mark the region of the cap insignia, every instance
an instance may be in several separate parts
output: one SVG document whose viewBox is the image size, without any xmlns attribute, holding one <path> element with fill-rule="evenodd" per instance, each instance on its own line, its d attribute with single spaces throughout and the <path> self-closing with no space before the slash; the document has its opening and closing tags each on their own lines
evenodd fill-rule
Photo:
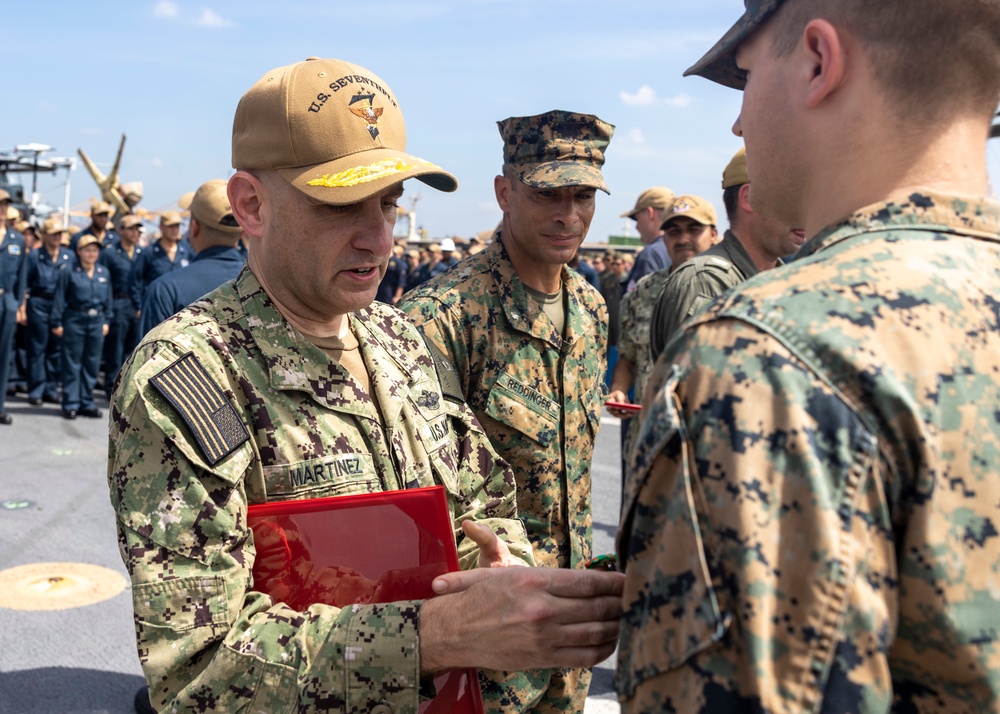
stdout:
<svg viewBox="0 0 1000 714">
<path fill-rule="evenodd" d="M 382 107 L 374 107 L 372 104 L 375 95 L 372 93 L 363 95 L 360 91 L 350 99 L 348 107 L 351 112 L 365 121 L 369 132 L 373 140 L 379 135 L 377 124 L 384 110 Z M 353 106 L 357 103 L 367 101 L 368 106 Z"/>
<path fill-rule="evenodd" d="M 373 181 L 408 171 L 423 166 L 434 166 L 426 162 L 407 163 L 401 160 L 393 159 L 385 159 L 364 166 L 354 167 L 335 174 L 327 174 L 309 181 L 308 185 L 312 186 L 333 188 L 348 187 Z"/>
</svg>

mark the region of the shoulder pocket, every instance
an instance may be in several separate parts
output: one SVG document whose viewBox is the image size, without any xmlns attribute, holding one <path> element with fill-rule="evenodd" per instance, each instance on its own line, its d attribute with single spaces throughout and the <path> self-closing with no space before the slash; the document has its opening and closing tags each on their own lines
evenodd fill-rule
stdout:
<svg viewBox="0 0 1000 714">
<path fill-rule="evenodd" d="M 560 413 L 558 404 L 528 385 L 505 373 L 501 373 L 490 392 L 487 399 L 486 412 L 490 417 L 529 437 L 545 446 L 549 446 L 558 435 Z"/>
<path fill-rule="evenodd" d="M 629 698 L 643 681 L 682 666 L 689 658 L 722 639 L 733 619 L 720 602 L 700 524 L 702 498 L 692 455 L 674 392 L 677 379 L 676 370 L 653 401 L 645 418 L 633 456 L 623 507 L 622 527 L 618 541 L 619 555 L 629 574 L 623 599 L 625 606 L 616 677 L 618 692 Z M 649 478 L 656 458 L 665 458 L 671 463 L 670 478 L 658 480 Z"/>
</svg>

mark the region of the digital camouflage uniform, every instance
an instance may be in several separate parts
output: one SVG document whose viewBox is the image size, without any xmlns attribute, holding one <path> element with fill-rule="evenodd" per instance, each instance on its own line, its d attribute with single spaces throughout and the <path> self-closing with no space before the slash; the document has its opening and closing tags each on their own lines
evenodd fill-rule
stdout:
<svg viewBox="0 0 1000 714">
<path fill-rule="evenodd" d="M 454 363 L 464 395 L 501 456 L 511 464 L 517 481 L 518 513 L 524 522 L 539 566 L 575 568 L 591 557 L 591 460 L 603 403 L 607 314 L 601 295 L 578 274 L 563 267 L 562 278 L 567 310 L 564 336 L 559 334 L 539 304 L 529 297 L 504 248 L 502 233 L 483 251 L 405 296 L 399 306 Z M 552 670 L 515 674 L 503 688 L 484 680 L 484 694 L 489 706 L 521 711 L 543 694 Z M 570 684 L 564 688 L 555 680 L 535 711 L 566 710 L 577 686 L 580 708 L 589 684 L 589 670 L 569 670 Z M 585 672 L 573 686 L 573 675 Z"/>
<path fill-rule="evenodd" d="M 307 341 L 283 319 L 249 269 L 151 331 L 128 360 L 111 405 L 109 481 L 123 559 L 132 579 L 138 650 L 154 706 L 172 711 L 253 712 L 367 711 L 382 702 L 398 714 L 418 710 L 418 601 L 336 608 L 320 604 L 298 613 L 254 590 L 250 574 L 256 550 L 246 520 L 248 504 L 361 493 L 441 484 L 446 487 L 455 521 L 469 516 L 492 527 L 521 559 L 531 562 L 530 548 L 515 512 L 513 476 L 454 389 L 444 394 L 420 334 L 391 308 L 377 303 L 348 317 L 369 373 L 374 401 L 341 366 Z M 460 561 L 464 568 L 475 567 L 479 551 L 456 530 Z M 171 384 L 195 384 L 178 396 Z M 350 468 L 332 468 L 336 462 L 349 462 Z"/>
<path fill-rule="evenodd" d="M 731 231 L 727 230 L 722 241 L 696 256 L 687 260 L 673 272 L 663 286 L 653 308 L 649 336 L 650 359 L 654 362 L 684 321 L 702 310 L 718 296 L 758 273 L 758 269 L 740 241 Z"/>
<path fill-rule="evenodd" d="M 799 259 L 780 271 L 756 276 L 707 308 L 668 347 L 666 380 L 646 418 L 634 458 L 618 545 L 627 574 L 617 681 L 626 712 L 941 712 L 969 714 L 995 710 L 1000 697 L 1000 539 L 997 514 L 1000 503 L 1000 372 L 1000 203 L 968 197 L 913 193 L 907 201 L 870 205 L 810 240 Z"/>
<path fill-rule="evenodd" d="M 650 340 L 650 327 L 653 311 L 663 287 L 670 275 L 671 268 L 651 273 L 642 278 L 633 290 L 625 294 L 622 300 L 621 313 L 621 332 L 618 351 L 619 359 L 624 358 L 633 363 L 633 395 L 636 403 L 641 403 L 644 389 L 654 364 L 650 356 L 649 344 Z M 622 458 L 627 462 L 636 441 L 641 418 L 633 417 L 622 423 L 626 430 Z"/>
</svg>

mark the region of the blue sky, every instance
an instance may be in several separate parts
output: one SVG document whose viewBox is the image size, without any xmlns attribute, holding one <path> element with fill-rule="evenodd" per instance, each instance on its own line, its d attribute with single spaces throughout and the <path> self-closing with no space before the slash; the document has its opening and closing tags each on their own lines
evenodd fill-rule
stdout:
<svg viewBox="0 0 1000 714">
<path fill-rule="evenodd" d="M 595 114 L 617 126 L 604 170 L 612 196 L 601 194 L 588 241 L 601 241 L 624 230 L 626 221 L 618 217 L 644 188 L 657 184 L 708 197 L 721 210 L 720 171 L 741 143 L 729 131 L 739 109 L 740 94 L 701 79 L 680 76 L 741 14 L 740 0 L 620 0 L 413 0 L 406 2 L 300 2 L 154 0 L 149 2 L 4 2 L 0 58 L 5 69 L 3 110 L 0 114 L 0 150 L 33 141 L 54 146 L 53 156 L 74 156 L 80 146 L 107 171 L 123 131 L 128 137 L 121 173 L 123 181 L 141 180 L 145 188 L 144 209 L 161 210 L 176 206 L 176 198 L 210 178 L 229 177 L 231 120 L 240 95 L 270 68 L 315 56 L 340 58 L 365 66 L 384 79 L 397 96 L 407 121 L 409 151 L 449 169 L 460 180 L 457 193 L 443 195 L 415 181 L 408 182 L 404 206 L 418 193 L 417 222 L 433 236 L 467 236 L 494 225 L 500 217 L 491 185 L 501 163 L 501 143 L 495 122 L 508 116 L 534 114 L 556 108 Z M 98 190 L 81 166 L 71 174 L 71 206 L 85 206 Z M 39 180 L 43 200 L 62 205 L 64 176 Z M 991 174 L 1000 176 L 1000 139 L 989 147 Z"/>
</svg>

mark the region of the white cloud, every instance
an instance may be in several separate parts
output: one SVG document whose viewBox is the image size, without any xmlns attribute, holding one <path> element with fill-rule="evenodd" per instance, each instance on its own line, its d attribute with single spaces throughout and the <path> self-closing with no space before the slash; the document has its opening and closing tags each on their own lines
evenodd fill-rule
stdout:
<svg viewBox="0 0 1000 714">
<path fill-rule="evenodd" d="M 687 107 L 691 104 L 692 98 L 686 94 L 680 94 L 674 97 L 670 97 L 660 98 L 655 90 L 647 85 L 643 85 L 634 93 L 630 93 L 624 90 L 620 92 L 620 98 L 623 103 L 628 106 L 650 106 L 658 104 L 662 104 L 675 109 L 682 109 Z"/>
<path fill-rule="evenodd" d="M 167 18 L 172 19 L 177 17 L 179 12 L 178 5 L 170 0 L 159 0 L 154 7 L 153 14 L 156 17 Z"/>
<path fill-rule="evenodd" d="M 638 145 L 643 145 L 647 144 L 645 134 L 641 129 L 636 127 L 631 129 L 624 137 L 629 144 Z"/>
<path fill-rule="evenodd" d="M 208 8 L 204 8 L 199 18 L 196 23 L 198 26 L 219 28 L 233 26 L 233 22 L 222 17 Z"/>
<path fill-rule="evenodd" d="M 620 97 L 623 103 L 629 106 L 648 106 L 657 102 L 657 96 L 655 91 L 647 85 L 643 85 L 633 95 L 625 91 L 620 92 Z"/>
<path fill-rule="evenodd" d="M 138 159 L 134 161 L 134 165 L 141 167 L 147 167 L 162 168 L 164 164 L 163 160 L 157 157 L 158 158 L 146 159 Z"/>
<path fill-rule="evenodd" d="M 690 106 L 692 99 L 689 95 L 681 94 L 675 97 L 663 99 L 663 103 L 673 108 L 682 109 Z"/>
</svg>

